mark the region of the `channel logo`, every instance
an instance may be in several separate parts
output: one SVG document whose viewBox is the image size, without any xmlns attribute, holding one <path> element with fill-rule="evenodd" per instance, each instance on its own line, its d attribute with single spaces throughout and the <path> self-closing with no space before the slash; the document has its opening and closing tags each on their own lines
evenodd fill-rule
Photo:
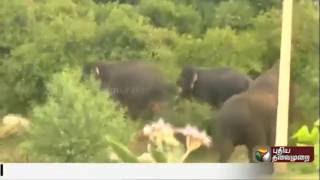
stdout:
<svg viewBox="0 0 320 180">
<path fill-rule="evenodd" d="M 307 162 L 312 162 L 314 159 L 314 147 L 312 146 L 272 146 L 270 147 L 264 146 L 260 147 L 257 147 L 255 150 L 253 155 L 256 162 Z"/>
<path fill-rule="evenodd" d="M 265 147 L 262 147 L 258 148 L 255 152 L 255 159 L 259 162 L 270 162 L 271 158 L 271 153 L 269 148 Z"/>
</svg>

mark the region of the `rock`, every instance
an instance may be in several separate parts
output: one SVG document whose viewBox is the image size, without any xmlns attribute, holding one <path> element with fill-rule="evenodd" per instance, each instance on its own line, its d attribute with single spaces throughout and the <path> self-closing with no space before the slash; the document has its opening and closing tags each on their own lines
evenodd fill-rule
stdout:
<svg viewBox="0 0 320 180">
<path fill-rule="evenodd" d="M 0 139 L 3 139 L 13 135 L 19 135 L 23 133 L 27 130 L 28 130 L 30 126 L 30 122 L 29 120 L 17 115 L 9 114 L 2 119 L 2 123 L 0 126 Z"/>
</svg>

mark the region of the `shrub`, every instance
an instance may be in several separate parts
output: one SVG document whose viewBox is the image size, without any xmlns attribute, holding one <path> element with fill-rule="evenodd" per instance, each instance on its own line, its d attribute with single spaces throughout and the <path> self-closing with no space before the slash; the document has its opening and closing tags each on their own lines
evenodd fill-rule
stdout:
<svg viewBox="0 0 320 180">
<path fill-rule="evenodd" d="M 106 93 L 99 91 L 98 84 L 93 81 L 89 81 L 86 85 L 81 84 L 79 71 L 72 71 L 68 70 L 54 75 L 52 79 L 48 84 L 48 101 L 43 105 L 38 106 L 33 109 L 32 124 L 29 140 L 28 150 L 32 151 L 32 154 L 42 157 L 47 157 L 50 162 L 79 162 L 108 161 L 108 144 L 105 137 L 109 136 L 118 141 L 125 144 L 131 139 L 130 123 L 124 116 L 124 111 L 118 108 L 116 103 L 111 100 Z M 43 159 L 39 158 L 35 161 L 43 161 Z M 97 156 L 104 155 L 101 157 Z"/>
<path fill-rule="evenodd" d="M 300 166 L 294 166 L 290 167 L 292 168 L 303 173 L 310 173 L 315 171 L 316 169 L 318 172 L 319 168 L 319 119 L 313 123 L 315 124 L 310 132 L 308 128 L 306 125 L 304 125 L 296 132 L 294 134 L 291 138 L 296 140 L 298 146 L 314 146 L 314 159 L 313 163 L 307 164 L 303 164 Z"/>
<path fill-rule="evenodd" d="M 151 0 L 141 0 L 140 4 L 139 5 L 139 10 L 141 14 L 150 18 L 152 23 L 156 26 L 159 27 L 171 27 L 174 25 L 174 21 L 175 5 L 173 2 L 166 0 L 161 1 Z"/>
<path fill-rule="evenodd" d="M 232 67 L 239 70 L 243 72 L 247 72 L 251 70 L 261 71 L 261 66 L 264 64 L 259 61 L 262 55 L 265 50 L 263 42 L 259 42 L 256 38 L 251 36 L 247 33 L 237 33 L 229 27 L 221 28 L 209 29 L 203 37 L 204 38 L 194 38 L 190 36 L 184 36 L 178 40 L 176 44 L 175 49 L 177 56 L 177 60 L 180 65 L 187 64 L 193 64 L 199 66 L 213 67 L 222 66 L 227 66 Z M 245 41 L 247 43 L 242 43 Z"/>
<path fill-rule="evenodd" d="M 0 60 L 0 85 L 5 88 L 0 88 L 0 93 L 6 95 L 0 98 L 0 106 L 5 106 L 6 113 L 26 114 L 34 103 L 44 102 L 45 98 L 45 83 L 52 75 L 68 65 L 77 65 L 96 56 L 91 52 L 90 43 L 96 34 L 96 25 L 92 11 L 88 10 L 93 6 L 87 1 L 77 1 L 67 0 L 63 1 L 59 0 L 55 1 L 1 1 L 0 7 L 1 19 L 0 47 L 10 47 L 10 52 L 6 60 Z"/>
<path fill-rule="evenodd" d="M 209 105 L 206 104 L 193 101 L 194 102 L 187 100 L 180 100 L 180 101 L 174 108 L 174 110 L 168 111 L 164 116 L 167 121 L 172 124 L 176 126 L 183 126 L 187 124 L 198 127 L 198 128 L 206 130 L 210 134 L 212 130 L 212 125 L 214 118 L 214 112 Z"/>
<path fill-rule="evenodd" d="M 255 14 L 255 9 L 251 6 L 249 2 L 245 0 L 240 1 L 234 0 L 227 0 L 229 1 L 224 1 L 219 4 L 219 5 L 215 7 L 215 15 L 212 24 L 213 27 L 224 27 L 229 26 L 236 30 L 241 30 L 245 29 L 249 26 L 250 20 Z"/>
<path fill-rule="evenodd" d="M 145 56 L 146 43 L 147 43 L 148 28 L 146 18 L 140 15 L 136 12 L 132 6 L 126 5 L 114 5 L 110 7 L 108 16 L 102 22 L 99 27 L 97 31 L 97 36 L 95 40 L 95 45 L 99 54 L 101 54 L 101 58 L 110 59 L 139 59 Z"/>
<path fill-rule="evenodd" d="M 186 33 L 197 34 L 200 32 L 201 24 L 201 17 L 199 13 L 195 9 L 193 6 L 181 4 L 175 4 L 174 1 L 164 0 L 160 1 L 152 0 L 141 0 L 139 5 L 139 9 L 140 13 L 147 17 L 150 17 L 151 23 L 157 27 L 165 27 L 169 29 L 176 29 L 180 33 Z"/>
</svg>

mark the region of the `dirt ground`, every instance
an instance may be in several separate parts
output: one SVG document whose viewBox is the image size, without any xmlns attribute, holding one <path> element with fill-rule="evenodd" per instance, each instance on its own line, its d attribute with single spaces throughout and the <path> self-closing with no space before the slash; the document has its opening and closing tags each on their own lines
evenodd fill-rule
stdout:
<svg viewBox="0 0 320 180">
<path fill-rule="evenodd" d="M 217 162 L 217 155 L 211 150 L 203 149 L 199 149 L 191 154 L 187 161 L 189 163 L 204 163 Z M 231 156 L 229 162 L 232 163 L 244 163 L 249 162 L 247 152 L 248 154 L 247 148 L 244 146 L 239 146 L 235 148 L 235 150 Z"/>
<path fill-rule="evenodd" d="M 0 139 L 0 162 L 13 162 L 11 163 L 18 162 L 25 162 L 27 161 L 25 157 L 19 149 L 17 145 L 21 140 L 22 139 L 14 138 L 9 138 L 5 139 Z"/>
</svg>

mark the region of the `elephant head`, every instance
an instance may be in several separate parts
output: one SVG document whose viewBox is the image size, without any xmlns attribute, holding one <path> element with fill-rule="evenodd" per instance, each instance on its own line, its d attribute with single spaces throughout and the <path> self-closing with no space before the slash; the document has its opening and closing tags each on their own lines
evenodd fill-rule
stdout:
<svg viewBox="0 0 320 180">
<path fill-rule="evenodd" d="M 190 66 L 185 66 L 187 67 L 184 67 L 177 82 L 177 84 L 179 88 L 179 96 L 185 98 L 190 98 L 195 87 L 195 85 L 198 79 L 198 74 L 195 68 L 194 68 Z"/>
<path fill-rule="evenodd" d="M 110 79 L 110 75 L 111 73 L 112 67 L 109 67 L 112 65 L 100 63 L 89 63 L 91 64 L 87 64 L 83 67 L 82 74 L 82 80 L 86 79 L 91 75 L 93 75 L 95 79 L 100 80 L 102 88 L 106 88 L 106 86 L 108 83 Z"/>
</svg>

